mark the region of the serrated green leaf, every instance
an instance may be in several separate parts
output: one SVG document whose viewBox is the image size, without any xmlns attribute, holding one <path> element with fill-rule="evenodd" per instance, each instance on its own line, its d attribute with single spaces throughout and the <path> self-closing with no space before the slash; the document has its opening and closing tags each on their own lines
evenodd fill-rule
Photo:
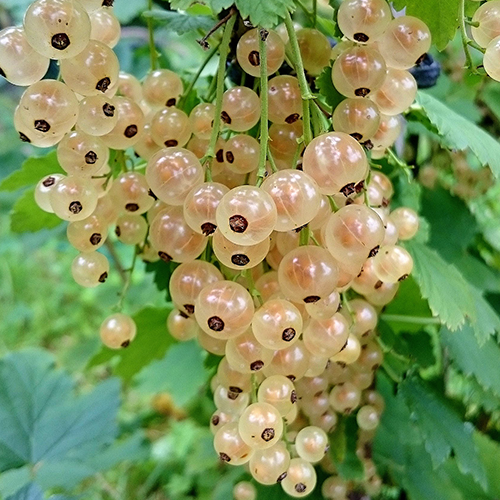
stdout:
<svg viewBox="0 0 500 500">
<path fill-rule="evenodd" d="M 168 29 L 180 35 L 200 29 L 205 31 L 210 29 L 214 25 L 214 21 L 212 17 L 203 15 L 193 15 L 185 14 L 180 12 L 156 9 L 144 12 L 143 16 L 154 20 L 166 27 Z"/>
<path fill-rule="evenodd" d="M 460 0 L 396 0 L 393 2 L 396 10 L 400 10 L 406 7 L 406 15 L 411 15 L 419 18 L 427 24 L 431 32 L 433 42 L 440 51 L 444 49 L 450 41 L 454 38 L 459 24 L 458 19 Z"/>
<path fill-rule="evenodd" d="M 437 252 L 418 242 L 411 241 L 405 244 L 414 261 L 414 269 L 412 274 L 419 286 L 423 297 L 427 299 L 432 313 L 451 329 L 455 330 L 465 322 L 466 318 L 475 319 L 476 313 L 470 287 L 456 267 L 444 261 Z"/>
<path fill-rule="evenodd" d="M 484 388 L 492 390 L 495 395 L 500 397 L 500 378 L 498 375 L 498 368 L 500 365 L 500 349 L 498 345 L 491 337 L 481 346 L 478 341 L 471 326 L 467 324 L 457 331 L 453 333 L 444 327 L 440 333 L 443 346 L 447 348 L 450 357 L 458 368 L 467 375 L 473 375 L 476 379 Z"/>
<path fill-rule="evenodd" d="M 468 148 L 475 154 L 483 166 L 489 166 L 496 178 L 500 176 L 500 143 L 484 130 L 462 116 L 426 92 L 419 91 L 417 98 L 417 102 L 423 109 L 430 122 L 435 126 L 447 146 L 454 149 L 464 150 Z"/>
<path fill-rule="evenodd" d="M 261 26 L 267 28 L 271 28 L 282 22 L 288 12 L 292 12 L 295 8 L 295 4 L 294 0 L 236 0 L 235 3 L 243 19 L 248 18 L 254 26 Z"/>
<path fill-rule="evenodd" d="M 439 252 L 448 262 L 453 262 L 464 254 L 466 249 L 471 243 L 478 232 L 478 227 L 475 219 L 463 201 L 458 198 L 453 196 L 443 189 L 436 189 L 432 190 L 424 189 L 422 195 L 422 205 L 421 209 L 423 216 L 430 222 L 430 237 L 428 244 Z"/>
<path fill-rule="evenodd" d="M 113 350 L 103 346 L 100 351 L 89 361 L 88 367 L 96 366 L 110 360 L 115 357 L 120 358 L 113 370 L 115 374 L 126 380 L 130 380 L 134 375 L 154 360 L 161 359 L 167 350 L 175 341 L 168 333 L 166 327 L 166 319 L 173 306 L 169 305 L 168 307 L 162 308 L 146 307 L 132 316 L 137 326 L 137 335 L 133 342 L 125 349 L 117 350 Z"/>
<path fill-rule="evenodd" d="M 384 310 L 382 317 L 385 321 L 389 323 L 394 332 L 398 333 L 402 331 L 411 332 L 419 332 L 423 325 L 417 322 L 412 322 L 412 318 L 416 318 L 422 320 L 432 318 L 432 314 L 429 308 L 428 302 L 421 297 L 420 290 L 414 278 L 411 276 L 401 283 L 397 294 L 395 298 Z"/>
<path fill-rule="evenodd" d="M 0 362 L 0 469 L 4 470 L 29 464 L 35 481 L 41 464 L 45 466 L 55 463 L 73 462 L 85 465 L 86 460 L 104 451 L 115 438 L 117 431 L 116 419 L 119 403 L 119 383 L 117 379 L 110 379 L 96 386 L 92 392 L 79 396 L 74 395 L 74 384 L 68 375 L 54 368 L 54 358 L 45 351 L 31 349 L 6 355 Z M 38 468 L 34 469 L 36 463 Z"/>
<path fill-rule="evenodd" d="M 332 107 L 332 111 L 336 108 L 339 103 L 345 99 L 337 90 L 333 84 L 331 73 L 332 69 L 330 65 L 329 67 L 324 68 L 320 75 L 316 79 L 316 86 L 318 89 L 320 94 L 324 99 L 327 104 Z"/>
<path fill-rule="evenodd" d="M 0 182 L 0 191 L 15 191 L 20 188 L 37 184 L 39 180 L 48 175 L 56 173 L 64 174 L 65 173 L 61 168 L 57 160 L 57 156 L 55 150 L 42 157 L 32 157 L 25 160 L 20 169 L 15 171 Z"/>
<path fill-rule="evenodd" d="M 169 393 L 177 406 L 185 406 L 189 403 L 198 395 L 200 390 L 207 380 L 208 373 L 203 364 L 203 351 L 195 340 L 177 344 L 171 347 L 163 359 L 154 362 L 144 368 L 137 376 L 138 389 L 142 392 L 152 394 L 165 391 Z"/>
<path fill-rule="evenodd" d="M 480 461 L 473 439 L 473 425 L 467 422 L 463 422 L 460 417 L 449 405 L 446 400 L 427 384 L 416 377 L 406 379 L 398 388 L 410 408 L 420 431 L 424 439 L 425 447 L 431 456 L 435 467 L 441 466 L 454 450 L 458 466 L 463 473 L 472 475 L 477 482 L 485 488 L 487 483 L 485 471 Z"/>
<path fill-rule="evenodd" d="M 148 450 L 143 432 L 140 430 L 130 436 L 104 449 L 99 453 L 84 460 L 74 459 L 70 456 L 61 461 L 42 462 L 37 471 L 37 481 L 45 490 L 55 488 L 62 488 L 69 489 L 74 485 L 86 478 L 111 468 L 120 463 L 128 460 L 134 461 L 145 460 L 148 456 Z"/>
<path fill-rule="evenodd" d="M 16 493 L 20 489 L 31 482 L 31 471 L 28 466 L 24 466 L 20 468 L 12 469 L 5 471 L 0 474 L 0 493 L 1 497 L 7 497 Z"/>
<path fill-rule="evenodd" d="M 217 14 L 223 10 L 228 8 L 234 4 L 234 0 L 207 0 L 213 12 Z"/>
<path fill-rule="evenodd" d="M 381 423 L 377 431 L 374 442 L 374 458 L 379 470 L 387 471 L 395 482 L 406 490 L 410 500 L 473 500 L 463 498 L 447 474 L 440 469 L 435 470 L 430 457 L 423 445 L 421 437 L 416 427 L 412 422 L 410 411 L 403 397 L 399 394 L 394 395 L 394 386 L 385 375 L 380 373 L 377 378 L 377 388 L 384 398 L 386 407 L 381 419 Z"/>
<path fill-rule="evenodd" d="M 51 229 L 64 222 L 53 214 L 41 210 L 36 203 L 34 197 L 34 187 L 25 191 L 16 202 L 13 207 L 10 216 L 10 228 L 13 233 L 34 232 L 44 229 Z"/>
<path fill-rule="evenodd" d="M 476 319 L 471 324 L 477 339 L 480 345 L 484 344 L 490 337 L 492 335 L 500 332 L 500 318 L 497 313 L 489 303 L 483 296 L 482 292 L 474 287 L 470 286 L 471 293 L 473 298 L 476 314 Z"/>
</svg>

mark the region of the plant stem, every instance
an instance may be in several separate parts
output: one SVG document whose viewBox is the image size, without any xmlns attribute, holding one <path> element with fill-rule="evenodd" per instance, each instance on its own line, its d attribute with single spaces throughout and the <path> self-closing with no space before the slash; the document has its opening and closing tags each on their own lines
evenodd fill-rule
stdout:
<svg viewBox="0 0 500 500">
<path fill-rule="evenodd" d="M 442 321 L 438 318 L 428 317 L 408 316 L 404 315 L 382 314 L 381 317 L 384 321 L 400 322 L 407 323 L 425 325 L 440 325 Z"/>
<path fill-rule="evenodd" d="M 262 29 L 259 30 L 260 34 L 259 41 L 260 63 L 260 93 L 261 105 L 260 128 L 260 149 L 259 166 L 256 184 L 258 186 L 262 185 L 266 170 L 266 162 L 267 158 L 269 137 L 268 130 L 268 90 L 267 67 L 267 41 L 268 32 Z"/>
<path fill-rule="evenodd" d="M 301 56 L 297 38 L 290 14 L 287 12 L 285 19 L 285 23 L 289 38 L 292 57 L 292 61 L 298 80 L 303 102 L 304 139 L 306 146 L 313 139 L 312 135 L 310 117 L 309 100 L 314 99 L 314 97 L 308 85 Z"/>
<path fill-rule="evenodd" d="M 316 28 L 317 20 L 317 0 L 313 0 L 313 28 Z"/>
<path fill-rule="evenodd" d="M 277 166 L 268 144 L 268 159 L 271 166 L 272 172 L 275 173 L 279 170 Z"/>
<path fill-rule="evenodd" d="M 147 17 L 147 23 L 149 38 L 150 65 L 152 72 L 158 68 L 158 55 L 155 44 L 154 37 L 154 22 L 152 17 Z M 150 12 L 153 8 L 153 0 L 148 0 L 148 8 Z"/>
<path fill-rule="evenodd" d="M 236 18 L 234 11 L 226 24 L 219 52 L 219 62 L 217 74 L 217 84 L 215 110 L 215 118 L 209 147 L 205 156 L 201 162 L 206 166 L 206 177 L 209 182 L 211 179 L 211 165 L 215 154 L 215 150 L 220 131 L 220 119 L 222 108 L 222 102 L 224 90 L 224 84 L 226 67 L 226 63 L 229 51 L 229 45 Z"/>
<path fill-rule="evenodd" d="M 241 274 L 247 281 L 247 288 L 253 298 L 257 298 L 261 306 L 265 303 L 264 302 L 261 293 L 256 289 L 255 284 L 252 273 L 252 269 L 246 269 L 241 272 Z"/>
<path fill-rule="evenodd" d="M 220 43 L 209 52 L 196 73 L 193 78 L 188 87 L 179 101 L 179 106 L 180 108 L 182 103 L 183 103 L 194 87 L 200 76 L 203 71 L 209 62 L 219 49 L 220 45 Z"/>
<path fill-rule="evenodd" d="M 134 249 L 134 254 L 132 262 L 130 268 L 126 270 L 127 276 L 121 292 L 119 298 L 118 302 L 116 306 L 116 310 L 121 311 L 123 307 L 123 303 L 126 297 L 129 288 L 131 283 L 133 273 L 139 252 L 137 245 Z"/>
<path fill-rule="evenodd" d="M 309 245 L 310 233 L 310 229 L 308 225 L 306 225 L 301 229 L 300 233 L 299 242 L 299 246 L 304 246 Z"/>
<path fill-rule="evenodd" d="M 460 29 L 462 44 L 466 59 L 466 67 L 470 69 L 475 73 L 477 72 L 472 59 L 469 49 L 469 42 L 470 40 L 467 33 L 466 28 L 465 2 L 466 0 L 460 0 L 460 8 L 459 15 L 460 25 Z"/>
<path fill-rule="evenodd" d="M 108 250 L 110 254 L 115 267 L 119 274 L 124 284 L 126 281 L 127 277 L 126 273 L 114 246 L 110 239 L 106 239 L 105 244 L 105 245 Z"/>
</svg>

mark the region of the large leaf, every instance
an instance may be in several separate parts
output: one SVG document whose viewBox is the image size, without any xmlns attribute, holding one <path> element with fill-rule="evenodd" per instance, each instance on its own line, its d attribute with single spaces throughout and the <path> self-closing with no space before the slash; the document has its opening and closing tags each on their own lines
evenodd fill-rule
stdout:
<svg viewBox="0 0 500 500">
<path fill-rule="evenodd" d="M 500 143 L 485 131 L 450 108 L 426 92 L 420 91 L 417 98 L 417 102 L 423 109 L 429 120 L 443 138 L 446 145 L 454 149 L 464 150 L 468 148 L 475 154 L 483 166 L 488 165 L 496 177 L 500 177 Z"/>
<path fill-rule="evenodd" d="M 493 338 L 488 339 L 483 346 L 479 344 L 471 326 L 465 325 L 458 331 L 452 332 L 445 328 L 440 332 L 442 343 L 447 349 L 450 357 L 458 368 L 467 375 L 473 375 L 484 388 L 492 390 L 496 396 L 500 397 L 500 378 L 498 375 L 498 367 L 500 367 L 500 348 L 497 343 Z"/>
<path fill-rule="evenodd" d="M 409 407 L 420 431 L 424 439 L 425 447 L 431 456 L 435 468 L 443 464 L 453 450 L 459 467 L 462 472 L 471 474 L 477 482 L 486 487 L 486 475 L 473 440 L 473 432 L 474 428 L 472 424 L 463 422 L 460 417 L 436 391 L 416 377 L 406 379 L 399 388 Z"/>
<path fill-rule="evenodd" d="M 145 437 L 142 431 L 138 431 L 125 439 L 110 446 L 105 448 L 98 453 L 83 460 L 79 457 L 67 456 L 64 460 L 58 461 L 43 462 L 37 471 L 37 482 L 45 489 L 50 489 L 55 487 L 68 489 L 82 480 L 98 473 L 109 469 L 120 463 L 129 460 L 137 461 L 147 459 L 148 455 L 148 448 L 146 445 Z"/>
<path fill-rule="evenodd" d="M 41 210 L 36 203 L 34 197 L 34 187 L 25 191 L 12 207 L 10 228 L 12 232 L 16 233 L 29 232 L 35 232 L 44 229 L 50 229 L 55 227 L 63 222 L 55 215 Z"/>
<path fill-rule="evenodd" d="M 414 260 L 414 266 L 413 275 L 420 288 L 423 297 L 428 300 L 430 308 L 434 315 L 439 316 L 443 323 L 454 331 L 465 322 L 466 318 L 475 318 L 476 313 L 472 296 L 468 283 L 454 266 L 445 262 L 437 252 L 418 242 L 412 241 L 406 245 Z"/>
<path fill-rule="evenodd" d="M 153 362 L 138 374 L 137 379 L 140 391 L 148 393 L 155 393 L 166 391 L 171 395 L 176 405 L 185 406 L 196 397 L 207 380 L 208 372 L 204 366 L 203 351 L 195 340 L 173 345 L 162 360 Z"/>
<path fill-rule="evenodd" d="M 450 478 L 441 469 L 435 470 L 430 456 L 425 449 L 418 428 L 412 423 L 411 412 L 401 394 L 395 396 L 393 386 L 385 376 L 380 374 L 377 381 L 377 388 L 384 398 L 386 406 L 374 442 L 374 459 L 381 471 L 387 471 L 392 477 L 395 482 L 405 489 L 410 500 L 472 500 L 463 498 L 453 484 Z"/>
<path fill-rule="evenodd" d="M 33 349 L 9 354 L 0 361 L 0 471 L 28 465 L 38 472 L 41 465 L 48 466 L 53 463 L 83 462 L 106 450 L 117 434 L 116 416 L 119 404 L 119 382 L 115 379 L 110 379 L 96 386 L 92 392 L 77 397 L 73 392 L 74 384 L 68 375 L 55 369 L 53 359 L 47 352 Z"/>
<path fill-rule="evenodd" d="M 433 42 L 439 50 L 443 50 L 454 37 L 457 31 L 460 0 L 395 0 L 393 3 L 396 10 L 400 10 L 406 7 L 406 14 L 421 18 L 428 26 L 432 35 Z"/>
<path fill-rule="evenodd" d="M 20 170 L 15 171 L 0 183 L 0 190 L 9 191 L 14 191 L 20 188 L 36 184 L 41 178 L 54 173 L 64 173 L 57 160 L 57 156 L 55 151 L 54 151 L 42 157 L 33 157 L 26 159 L 22 165 Z"/>
<path fill-rule="evenodd" d="M 39 486 L 35 483 L 29 483 L 21 488 L 14 494 L 8 497 L 6 500 L 43 500 L 44 496 L 43 492 Z M 70 498 L 62 495 L 57 495 L 53 496 L 50 496 L 48 500 L 71 500 Z"/>
<path fill-rule="evenodd" d="M 144 12 L 144 17 L 153 19 L 163 25 L 168 29 L 180 35 L 200 29 L 207 32 L 215 23 L 213 18 L 209 16 L 199 15 L 190 15 L 179 12 L 155 9 L 153 10 Z"/>
<path fill-rule="evenodd" d="M 472 242 L 478 231 L 476 220 L 462 200 L 451 195 L 443 189 L 438 189 L 432 190 L 424 189 L 422 195 L 422 203 L 421 208 L 423 216 L 427 219 L 430 224 L 430 237 L 428 244 L 435 249 L 447 260 L 453 263 L 464 254 L 466 249 Z"/>
<path fill-rule="evenodd" d="M 174 340 L 167 332 L 166 327 L 166 320 L 172 306 L 164 308 L 146 307 L 134 315 L 133 318 L 137 326 L 137 335 L 133 342 L 125 349 L 117 350 L 113 350 L 103 346 L 101 350 L 89 361 L 89 367 L 101 364 L 117 356 L 118 360 L 113 372 L 126 380 L 130 379 L 144 367 L 156 359 L 161 359 Z"/>
<path fill-rule="evenodd" d="M 252 24 L 256 26 L 260 25 L 267 28 L 273 27 L 282 21 L 288 11 L 293 11 L 295 7 L 295 0 L 236 0 L 235 3 L 242 17 L 246 18 L 248 17 Z"/>
</svg>

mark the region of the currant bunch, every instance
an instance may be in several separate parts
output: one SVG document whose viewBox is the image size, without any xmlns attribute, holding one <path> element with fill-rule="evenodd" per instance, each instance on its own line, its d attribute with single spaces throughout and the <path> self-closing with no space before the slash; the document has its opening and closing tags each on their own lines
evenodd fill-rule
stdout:
<svg viewBox="0 0 500 500">
<path fill-rule="evenodd" d="M 111 270 L 107 259 L 99 250 L 109 237 L 133 247 L 144 262 L 164 261 L 178 263 L 170 278 L 170 293 L 174 308 L 167 319 L 168 332 L 180 342 L 196 338 L 205 350 L 222 358 L 211 384 L 216 409 L 210 420 L 216 453 L 228 465 L 246 465 L 254 480 L 267 486 L 278 482 L 290 497 L 307 496 L 316 487 L 318 463 L 331 476 L 321 485 L 324 498 L 344 500 L 353 486 L 337 475 L 328 454 L 329 436 L 341 416 L 354 416 L 358 426 L 358 455 L 365 468 L 364 491 L 375 495 L 382 486 L 369 452 L 385 403 L 375 388 L 375 374 L 384 358 L 377 336 L 378 313 L 396 296 L 400 282 L 412 272 L 413 259 L 401 243 L 417 235 L 419 216 L 407 207 L 391 209 L 392 183 L 369 159 L 382 157 L 401 134 L 404 113 L 414 102 L 418 85 L 409 71 L 430 50 L 431 34 L 423 22 L 409 15 L 394 19 L 386 0 L 344 0 L 338 11 L 338 25 L 344 36 L 332 50 L 325 34 L 310 28 L 265 31 L 250 27 L 238 40 L 234 56 L 242 71 L 252 77 L 262 77 L 260 93 L 243 85 L 226 88 L 222 77 L 214 101 L 200 103 L 187 113 L 183 108 L 184 84 L 179 75 L 168 69 L 153 69 L 142 80 L 121 71 L 113 48 L 121 34 L 110 0 L 36 0 L 28 9 L 22 26 L 0 32 L 0 73 L 13 84 L 27 86 L 13 118 L 21 140 L 42 148 L 56 146 L 58 162 L 65 173 L 46 176 L 38 183 L 34 196 L 40 208 L 68 221 L 67 238 L 78 253 L 72 265 L 73 278 L 84 287 L 102 286 Z M 303 106 L 305 71 L 310 78 L 319 75 L 332 59 L 332 82 L 345 99 L 331 112 L 330 130 L 308 140 L 309 108 Z M 104 344 L 113 349 L 128 347 L 137 334 L 133 318 L 120 312 L 105 318 L 99 333 Z M 257 497 L 252 483 L 237 483 L 233 494 L 236 500 Z M 60 80 L 43 79 L 51 58 L 59 62 Z M 294 73 L 277 75 L 288 53 L 295 54 Z M 111 172 L 110 156 L 121 159 L 122 172 Z M 225 27 L 231 36 L 234 18 Z"/>
</svg>

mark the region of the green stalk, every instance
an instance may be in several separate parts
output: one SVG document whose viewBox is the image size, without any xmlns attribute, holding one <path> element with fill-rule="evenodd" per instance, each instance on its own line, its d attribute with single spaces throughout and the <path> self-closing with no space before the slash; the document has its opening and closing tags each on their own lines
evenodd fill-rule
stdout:
<svg viewBox="0 0 500 500">
<path fill-rule="evenodd" d="M 308 225 L 307 225 L 301 229 L 300 233 L 299 242 L 299 246 L 304 246 L 309 245 L 310 233 L 310 229 Z"/>
<path fill-rule="evenodd" d="M 220 119 L 222 108 L 222 101 L 224 90 L 224 84 L 226 67 L 226 63 L 229 51 L 229 45 L 236 18 L 236 17 L 233 13 L 229 19 L 224 30 L 222 41 L 220 45 L 219 55 L 219 62 L 217 74 L 217 87 L 216 92 L 215 115 L 214 123 L 209 146 L 207 153 L 201 163 L 206 165 L 206 177 L 209 182 L 212 178 L 211 173 L 211 167 L 213 159 L 215 155 L 216 144 L 219 137 L 220 129 Z"/>
<path fill-rule="evenodd" d="M 311 124 L 309 100 L 314 99 L 314 96 L 310 89 L 306 78 L 299 46 L 292 20 L 290 15 L 288 12 L 285 18 L 285 23 L 289 38 L 291 50 L 292 62 L 297 75 L 303 103 L 304 140 L 306 145 L 310 143 L 313 137 L 311 129 Z"/>
<path fill-rule="evenodd" d="M 260 34 L 259 41 L 260 63 L 260 93 L 261 105 L 260 128 L 260 149 L 259 166 L 256 184 L 258 186 L 262 185 L 266 170 L 266 162 L 267 158 L 269 137 L 268 130 L 268 89 L 267 66 L 267 44 L 266 40 L 269 33 L 262 29 L 259 30 Z"/>
</svg>

